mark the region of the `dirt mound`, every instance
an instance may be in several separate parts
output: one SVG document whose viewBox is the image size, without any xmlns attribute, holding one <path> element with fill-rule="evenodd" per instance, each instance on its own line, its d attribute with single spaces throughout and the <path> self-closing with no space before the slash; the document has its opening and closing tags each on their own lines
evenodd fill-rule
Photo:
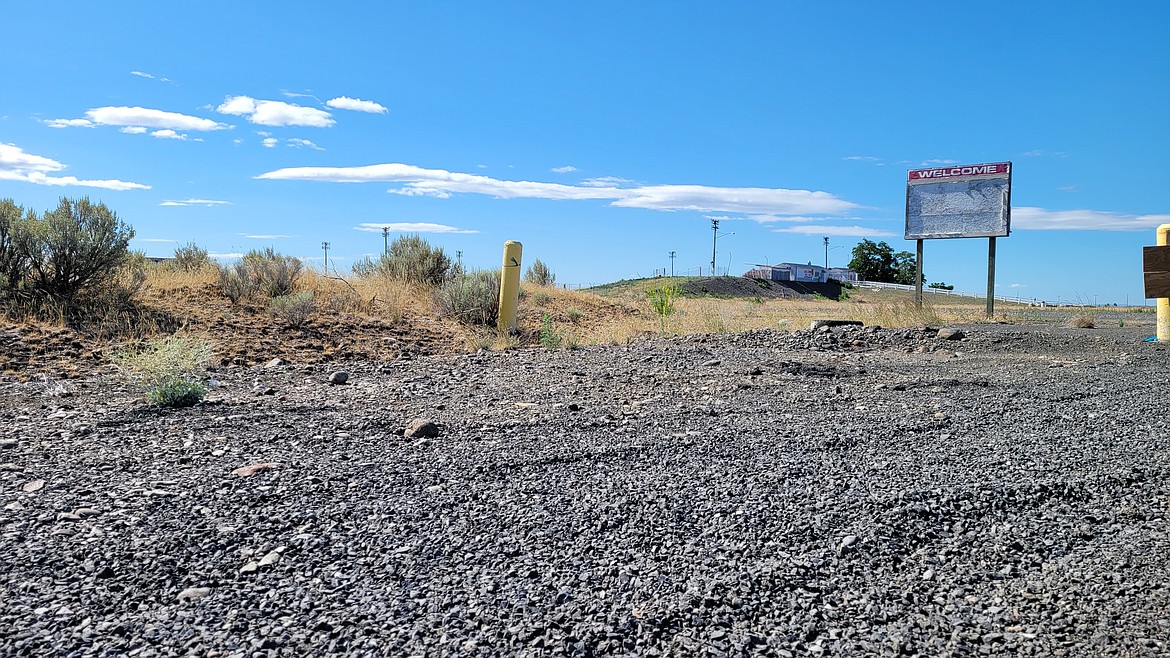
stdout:
<svg viewBox="0 0 1170 658">
<path fill-rule="evenodd" d="M 698 277 L 685 279 L 680 285 L 681 294 L 692 296 L 781 298 L 794 299 L 813 296 L 817 294 L 836 300 L 841 292 L 841 284 L 829 283 L 783 282 L 741 277 Z"/>
</svg>

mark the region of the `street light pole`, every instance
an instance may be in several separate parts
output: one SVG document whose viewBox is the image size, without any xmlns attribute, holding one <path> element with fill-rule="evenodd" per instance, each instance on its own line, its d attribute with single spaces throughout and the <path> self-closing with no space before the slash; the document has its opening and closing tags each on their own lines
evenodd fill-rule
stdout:
<svg viewBox="0 0 1170 658">
<path fill-rule="evenodd" d="M 389 227 L 384 226 L 382 229 L 384 240 L 384 254 L 388 254 L 388 241 Z"/>
<path fill-rule="evenodd" d="M 326 241 L 322 242 L 322 247 L 324 251 L 324 271 L 327 275 L 329 270 L 328 252 L 330 243 Z"/>
<path fill-rule="evenodd" d="M 676 255 L 676 251 L 670 251 L 669 255 L 671 263 L 671 277 L 674 278 L 674 263 Z"/>
<path fill-rule="evenodd" d="M 823 240 L 825 252 L 825 269 L 827 270 L 829 266 L 829 258 L 828 254 L 829 250 L 829 236 L 824 236 Z"/>
</svg>

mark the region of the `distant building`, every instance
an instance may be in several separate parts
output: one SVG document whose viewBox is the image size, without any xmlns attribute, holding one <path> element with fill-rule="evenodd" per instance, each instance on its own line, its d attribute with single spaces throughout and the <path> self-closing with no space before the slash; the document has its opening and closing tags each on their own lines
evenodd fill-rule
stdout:
<svg viewBox="0 0 1170 658">
<path fill-rule="evenodd" d="M 829 268 L 827 275 L 829 280 L 834 280 L 852 283 L 858 283 L 860 279 L 859 275 L 847 268 Z"/>
<path fill-rule="evenodd" d="M 757 265 L 746 273 L 744 277 L 777 281 L 786 281 L 810 283 L 824 283 L 830 280 L 836 280 L 854 282 L 858 281 L 857 274 L 845 268 L 833 268 L 829 269 L 813 264 L 780 263 L 776 265 Z"/>
</svg>

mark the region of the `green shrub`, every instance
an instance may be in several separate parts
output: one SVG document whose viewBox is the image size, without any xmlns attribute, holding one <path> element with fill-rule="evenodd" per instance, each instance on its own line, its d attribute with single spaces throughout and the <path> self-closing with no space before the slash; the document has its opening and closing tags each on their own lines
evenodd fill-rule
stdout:
<svg viewBox="0 0 1170 658">
<path fill-rule="evenodd" d="M 532 302 L 537 306 L 546 306 L 551 300 L 551 296 L 547 292 L 541 291 L 532 294 Z"/>
<path fill-rule="evenodd" d="M 296 282 L 303 268 L 302 262 L 290 256 L 283 256 L 269 247 L 262 250 L 253 250 L 245 254 L 240 265 L 244 266 L 259 292 L 266 297 L 273 298 L 292 293 L 295 289 Z"/>
<path fill-rule="evenodd" d="M 57 208 L 39 217 L 34 212 L 25 210 L 10 200 L 0 201 L 0 282 L 7 291 L 24 290 L 69 302 L 86 290 L 107 286 L 115 280 L 129 253 L 128 245 L 135 232 L 103 203 L 92 204 L 88 198 L 73 200 L 62 197 Z"/>
<path fill-rule="evenodd" d="M 112 356 L 112 360 L 127 380 L 144 388 L 148 401 L 161 406 L 190 406 L 201 400 L 208 391 L 201 381 L 201 374 L 210 362 L 211 346 L 205 341 L 179 334 L 175 334 L 164 338 L 148 341 L 142 349 L 118 351 Z"/>
<path fill-rule="evenodd" d="M 435 293 L 434 302 L 441 316 L 454 318 L 462 322 L 492 326 L 497 322 L 499 311 L 499 300 L 501 279 L 499 270 L 473 270 L 456 276 L 444 282 Z"/>
<path fill-rule="evenodd" d="M 298 259 L 280 254 L 269 247 L 262 250 L 253 250 L 244 255 L 241 261 L 228 266 L 220 266 L 219 277 L 221 291 L 235 304 L 250 297 L 257 295 L 270 299 L 291 294 L 295 289 L 297 281 L 303 269 L 303 264 Z"/>
<path fill-rule="evenodd" d="M 190 272 L 199 271 L 214 264 L 210 257 L 207 250 L 201 248 L 193 242 L 188 243 L 175 249 L 172 261 L 173 268 L 177 270 Z"/>
<path fill-rule="evenodd" d="M 270 301 L 268 307 L 269 313 L 284 321 L 289 327 L 302 327 L 316 310 L 315 296 L 313 292 L 306 291 L 289 295 L 277 296 Z"/>
<path fill-rule="evenodd" d="M 579 322 L 582 318 L 584 314 L 582 310 L 576 307 L 569 307 L 566 312 L 570 321 L 574 323 Z"/>
<path fill-rule="evenodd" d="M 537 258 L 529 267 L 525 274 L 524 280 L 537 285 L 548 286 L 555 284 L 555 274 L 548 268 L 549 267 Z"/>
<path fill-rule="evenodd" d="M 408 234 L 399 237 L 389 245 L 388 251 L 375 260 L 367 257 L 353 265 L 353 273 L 363 276 L 376 275 L 384 275 L 404 282 L 436 287 L 442 286 L 445 281 L 461 273 L 462 267 L 450 259 L 441 248 L 432 246 L 417 234 Z"/>
<path fill-rule="evenodd" d="M 187 407 L 195 405 L 205 397 L 208 390 L 206 386 L 198 381 L 177 379 L 164 382 L 147 391 L 147 399 L 153 404 L 166 407 Z"/>
<path fill-rule="evenodd" d="M 248 274 L 247 267 L 240 263 L 229 266 L 224 266 L 219 269 L 219 283 L 221 291 L 234 305 L 252 296 L 256 289 L 255 283 Z"/>
</svg>

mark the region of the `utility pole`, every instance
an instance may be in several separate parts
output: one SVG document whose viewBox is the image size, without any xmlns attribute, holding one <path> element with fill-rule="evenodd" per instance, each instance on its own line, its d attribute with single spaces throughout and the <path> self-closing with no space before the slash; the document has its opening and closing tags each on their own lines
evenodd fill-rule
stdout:
<svg viewBox="0 0 1170 658">
<path fill-rule="evenodd" d="M 828 254 L 829 250 L 829 242 L 830 240 L 828 236 L 824 236 L 823 240 L 825 252 L 825 269 L 827 270 L 829 267 L 829 258 Z"/>
<path fill-rule="evenodd" d="M 330 243 L 326 241 L 322 241 L 322 247 L 324 251 L 324 271 L 327 275 L 329 270 L 328 252 Z"/>
<path fill-rule="evenodd" d="M 389 227 L 385 226 L 382 229 L 384 240 L 384 254 L 388 254 L 388 241 Z"/>
<path fill-rule="evenodd" d="M 673 279 L 674 275 L 674 263 L 676 256 L 676 251 L 670 251 L 669 256 L 671 263 L 671 273 L 670 275 Z"/>
<path fill-rule="evenodd" d="M 716 266 L 716 245 L 719 220 L 717 219 L 712 219 L 713 239 L 713 247 L 711 265 L 711 276 L 715 276 Z"/>
<path fill-rule="evenodd" d="M 457 259 L 457 263 L 461 266 L 462 262 L 462 258 L 463 252 L 462 250 L 458 250 L 456 251 Z"/>
</svg>

